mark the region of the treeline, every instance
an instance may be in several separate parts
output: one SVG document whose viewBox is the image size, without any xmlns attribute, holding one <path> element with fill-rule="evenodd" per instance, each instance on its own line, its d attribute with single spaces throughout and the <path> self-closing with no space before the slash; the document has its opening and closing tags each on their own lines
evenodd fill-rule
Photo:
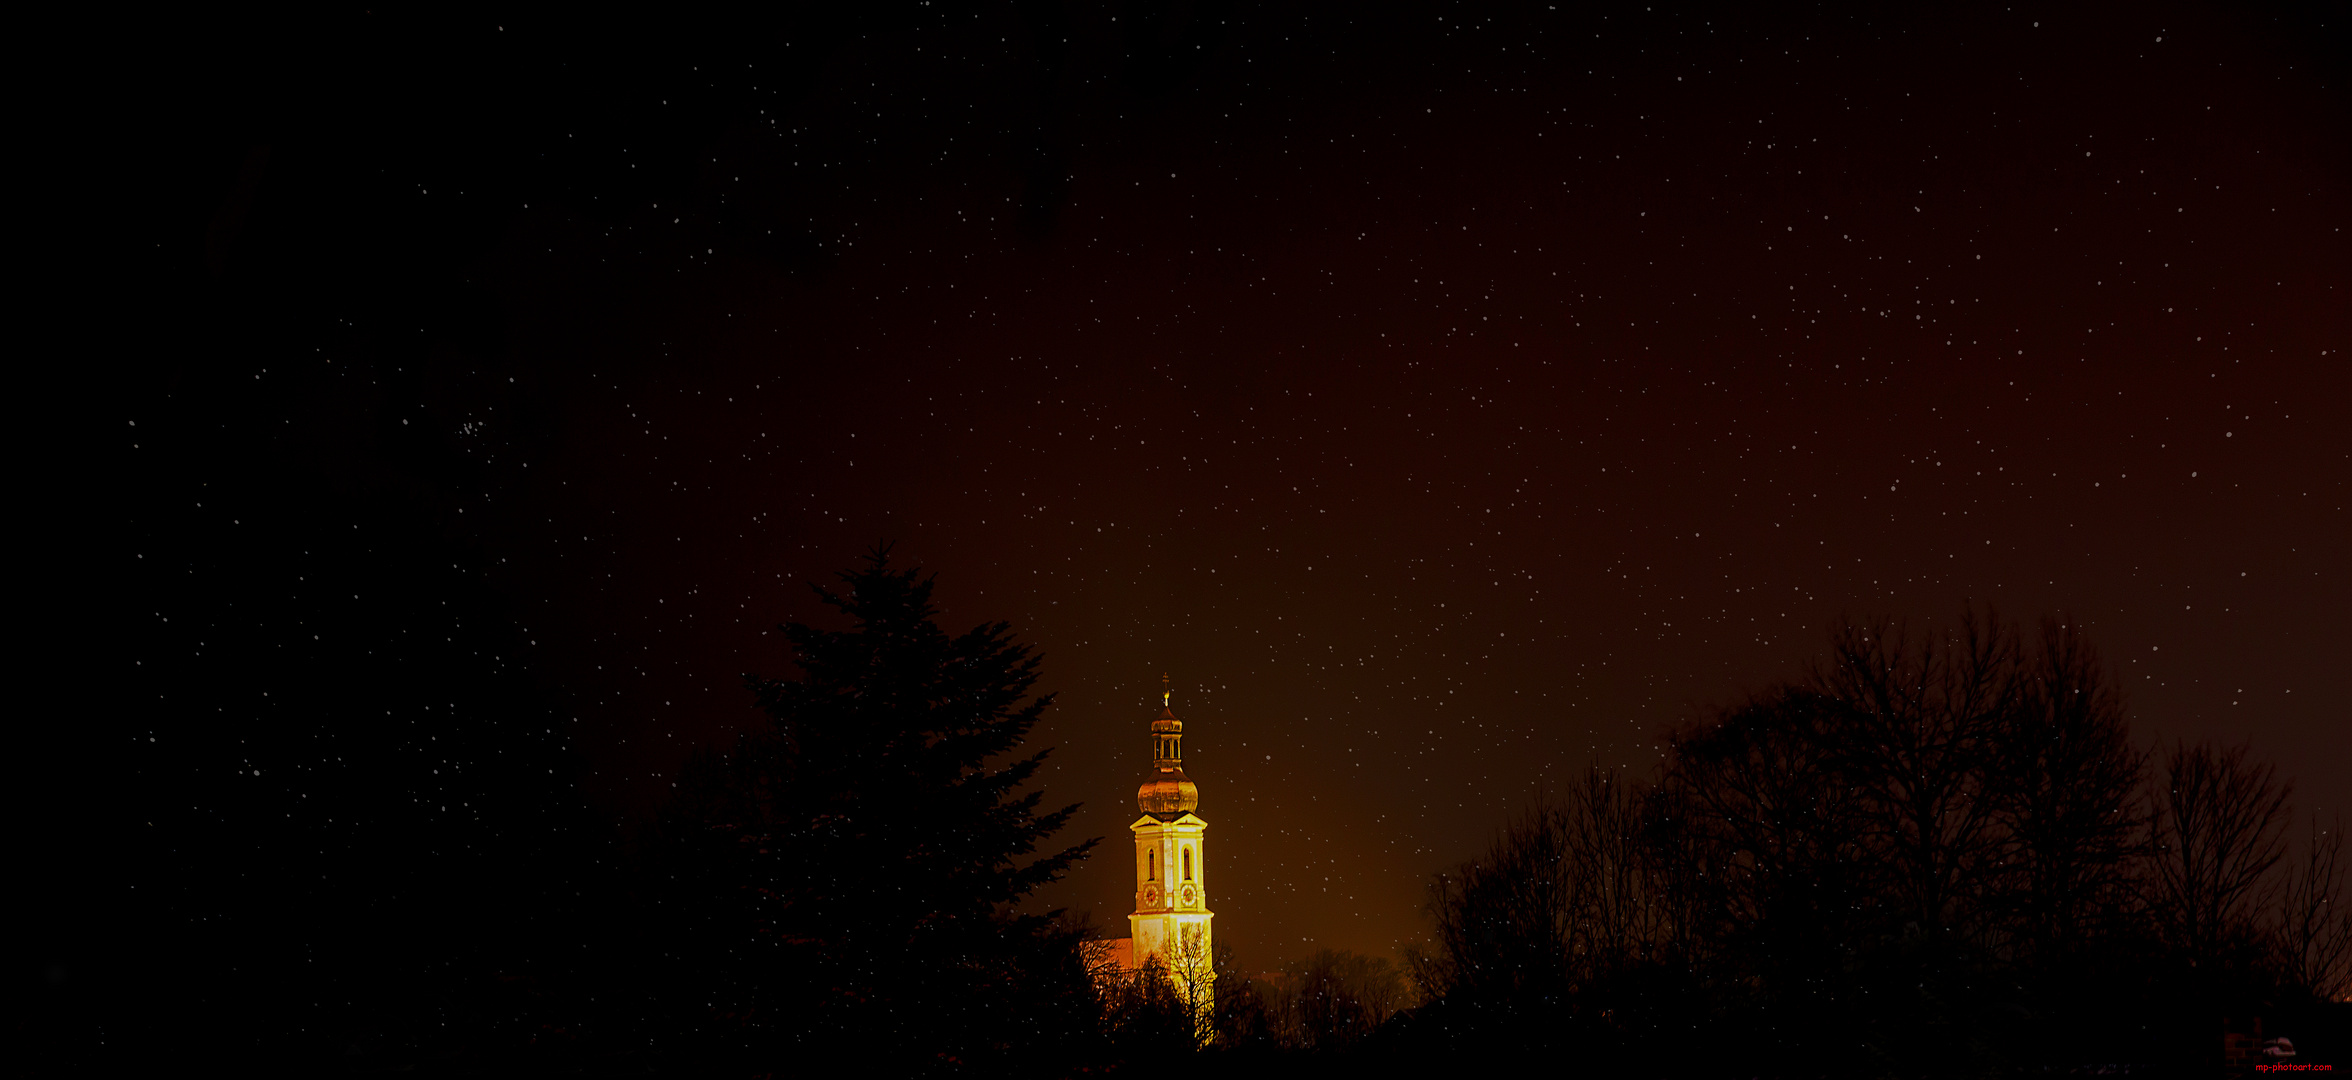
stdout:
<svg viewBox="0 0 2352 1080">
<path fill-rule="evenodd" d="M 1295 1064 L 1306 1055 L 1346 1058 L 1367 1046 L 1418 1000 L 1408 974 L 1385 958 L 1322 948 L 1271 973 L 1242 968 L 1229 947 L 1219 946 L 1213 962 L 1217 975 L 1212 1002 L 1190 1001 L 1160 956 L 1149 957 L 1139 969 L 1121 970 L 1113 960 L 1091 963 L 1106 1046 L 1112 1049 L 1097 1065 L 1147 1064 L 1204 1051 L 1222 1056 L 1217 1065 L 1226 1072 L 1254 1065 Z"/>
<path fill-rule="evenodd" d="M 1557 1058 L 1704 1073 L 1956 1075 L 2100 1065 L 2219 1065 L 2223 1019 L 2267 1015 L 2272 1033 L 2299 1026 L 2324 1045 L 2345 1021 L 2323 1005 L 2352 989 L 2352 913 L 2342 910 L 2341 834 L 2334 821 L 2309 820 L 2293 845 L 2289 781 L 2239 747 L 2181 743 L 2149 756 L 2132 739 L 2121 691 L 2078 626 L 2045 620 L 2036 632 L 1973 615 L 1948 632 L 1914 635 L 1887 623 L 1842 625 L 1814 669 L 1677 732 L 1654 780 L 1594 768 L 1562 789 L 1546 791 L 1476 860 L 1440 877 L 1430 890 L 1433 942 L 1411 965 L 1425 1005 L 1395 1026 L 1398 1043 L 1455 1055 Z"/>
<path fill-rule="evenodd" d="M 1405 963 L 1323 951 L 1269 974 L 1218 954 L 1215 1001 L 1187 1002 L 1157 973 L 1122 977 L 1088 962 L 1098 930 L 1062 913 L 1023 914 L 1024 902 L 1093 848 L 1056 840 L 1075 808 L 1049 806 L 1035 783 L 1047 756 L 1025 742 L 1052 696 L 1034 693 L 1039 662 L 1001 623 L 952 634 L 938 625 L 930 580 L 877 552 L 824 593 L 842 627 L 785 626 L 800 670 L 747 688 L 772 722 L 694 758 L 660 819 L 622 844 L 580 822 L 525 829 L 520 811 L 495 818 L 514 838 L 453 832 L 455 854 L 375 875 L 381 897 L 373 908 L 290 886 L 318 869 L 303 862 L 230 896 L 289 895 L 237 918 L 151 918 L 116 951 L 140 981 L 63 1016 L 56 1071 L 235 1057 L 268 1072 L 728 1076 L 794 1075 L 820 1062 L 866 1075 L 1079 1076 L 1214 1067 L 1221 1075 L 1420 1074 L 1452 1068 L 1741 1075 L 1989 1075 L 2114 1064 L 2198 1066 L 2217 1056 L 2222 1018 L 2262 1016 L 2316 1059 L 2344 1054 L 2322 1005 L 2352 990 L 2352 918 L 2342 909 L 2341 837 L 2333 823 L 2292 819 L 2288 781 L 2240 748 L 2182 743 L 2149 756 L 2131 737 L 2119 689 L 2077 627 L 2049 621 L 2032 634 L 1985 617 L 1921 637 L 1881 623 L 1840 628 L 1818 667 L 1676 732 L 1664 764 L 1646 779 L 1596 768 L 1537 798 L 1483 854 L 1432 882 L 1430 946 Z M 508 798 L 555 799 L 513 777 L 546 770 L 518 750 Z M 493 789 L 455 789 L 430 805 L 470 809 Z M 445 833 L 385 830 L 418 845 Z M 250 873 L 249 858 L 198 882 Z"/>
</svg>

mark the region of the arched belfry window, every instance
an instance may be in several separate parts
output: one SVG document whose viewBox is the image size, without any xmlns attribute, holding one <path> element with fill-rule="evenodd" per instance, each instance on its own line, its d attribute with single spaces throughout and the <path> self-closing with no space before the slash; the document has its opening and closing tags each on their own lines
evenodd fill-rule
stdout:
<svg viewBox="0 0 2352 1080">
<path fill-rule="evenodd" d="M 1188 847 L 1182 851 L 1182 858 L 1183 880 L 1188 881 L 1192 880 L 1192 864 L 1191 851 Z"/>
<path fill-rule="evenodd" d="M 1147 851 L 1147 880 L 1156 880 L 1157 874 L 1157 850 Z"/>
</svg>

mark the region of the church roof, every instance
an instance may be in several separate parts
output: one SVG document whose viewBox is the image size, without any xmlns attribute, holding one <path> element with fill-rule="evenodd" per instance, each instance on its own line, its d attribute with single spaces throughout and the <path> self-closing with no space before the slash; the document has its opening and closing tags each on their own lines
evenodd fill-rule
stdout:
<svg viewBox="0 0 2352 1080">
<path fill-rule="evenodd" d="M 1206 826 L 1205 820 L 1192 813 L 1165 815 L 1145 813 L 1129 825 L 1130 830 L 1152 825 L 1180 825 Z"/>
</svg>

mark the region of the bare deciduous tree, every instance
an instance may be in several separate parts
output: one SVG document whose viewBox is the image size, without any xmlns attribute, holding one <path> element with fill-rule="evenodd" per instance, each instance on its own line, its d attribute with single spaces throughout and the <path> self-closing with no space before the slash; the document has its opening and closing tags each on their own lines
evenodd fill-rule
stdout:
<svg viewBox="0 0 2352 1080">
<path fill-rule="evenodd" d="M 1286 984 L 1277 995 L 1275 1010 L 1280 1017 L 1285 1043 L 1304 1049 L 1342 1050 L 1358 1045 L 1410 1001 L 1405 979 L 1387 959 L 1325 949 L 1286 969 Z"/>
<path fill-rule="evenodd" d="M 1555 996 L 1563 990 L 1568 954 L 1566 918 L 1569 910 L 1567 839 L 1551 806 L 1541 801 L 1507 825 L 1483 858 L 1437 876 L 1430 886 L 1429 910 L 1434 923 L 1434 949 L 1409 955 L 1416 985 L 1430 998 L 1452 994 L 1503 1000 Z"/>
<path fill-rule="evenodd" d="M 1615 771 L 1590 767 L 1561 808 L 1560 826 L 1565 835 L 1569 866 L 1569 950 L 1584 978 L 1610 974 L 1628 965 L 1658 958 L 1678 929 L 1659 881 L 1657 851 L 1647 843 L 1644 815 L 1646 800 L 1638 785 Z"/>
<path fill-rule="evenodd" d="M 2146 822 L 2142 789 L 2147 757 L 2131 745 L 2124 703 L 2079 626 L 2046 618 L 2037 647 L 2028 650 L 1991 782 L 2007 844 L 2004 854 L 2012 871 L 2003 889 L 2015 921 L 2013 932 L 2028 954 L 2049 960 L 2067 952 L 2131 907 L 2133 859 L 2140 853 Z"/>
<path fill-rule="evenodd" d="M 2131 747 L 2122 699 L 2077 627 L 2047 619 L 2030 647 L 2011 626 L 1972 612 L 1949 632 L 1915 637 L 1886 622 L 1844 624 L 1834 631 L 1830 656 L 1803 680 L 1768 692 L 1678 737 L 1667 767 L 1666 790 L 1683 809 L 1684 823 L 1662 835 L 1684 835 L 1696 850 L 1673 861 L 1699 864 L 1693 880 L 1720 892 L 1711 905 L 1729 929 L 1761 928 L 1769 910 L 1778 924 L 1761 938 L 1857 940 L 1910 934 L 1985 949 L 2023 940 L 2029 949 L 2062 949 L 2126 894 L 2145 818 L 2136 794 L 2145 771 L 2144 756 Z"/>
<path fill-rule="evenodd" d="M 2151 875 L 2156 911 L 2162 932 L 2197 965 L 2216 963 L 2251 948 L 2259 935 L 2255 912 L 2263 899 L 2266 875 L 2283 858 L 2291 784 L 2278 778 L 2272 765 L 2249 763 L 2245 745 L 2223 748 L 2207 743 L 2180 743 L 2167 754 L 2151 830 Z"/>
<path fill-rule="evenodd" d="M 2296 987 L 2322 1000 L 2340 1000 L 2352 991 L 2352 912 L 2341 902 L 2346 868 L 2341 860 L 2343 835 L 2340 815 L 2324 830 L 2314 813 L 2303 861 L 2291 872 L 2283 890 L 2274 932 L 2282 971 Z"/>
<path fill-rule="evenodd" d="M 1834 713 L 1832 733 L 1841 779 L 1855 789 L 1859 838 L 1886 879 L 1887 892 L 1901 907 L 1906 928 L 1934 941 L 1956 931 L 1978 930 L 1986 910 L 1974 885 L 1990 879 L 1986 869 L 1998 859 L 2002 843 L 1988 781 L 2015 698 L 2018 648 L 2015 632 L 1996 619 L 1970 611 L 1951 632 L 1914 639 L 1884 620 L 1870 625 L 1844 624 L 1834 633 L 1831 658 L 1808 682 Z"/>
<path fill-rule="evenodd" d="M 1816 694 L 1785 686 L 1729 711 L 1718 721 L 1676 734 L 1657 803 L 1664 816 L 1653 822 L 1653 834 L 1675 848 L 1661 881 L 1681 891 L 1686 950 L 1699 946 L 1747 971 L 1779 966 L 1775 957 L 1817 956 L 1867 912 L 1868 901 L 1859 882 L 1863 857 L 1856 826 L 1856 789 L 1841 779 L 1830 735 L 1833 713 Z"/>
<path fill-rule="evenodd" d="M 1415 980 L 1425 995 L 1460 994 L 1494 1000 L 1539 999 L 1567 994 L 1590 981 L 1659 957 L 1672 948 L 1682 926 L 1660 855 L 1666 850 L 1650 842 L 1645 811 L 1652 802 L 1649 793 L 1617 772 L 1593 766 L 1562 797 L 1543 796 L 1500 834 L 1484 859 L 1461 866 L 1433 883 L 1430 907 L 1436 922 L 1436 952 L 1413 956 Z"/>
<path fill-rule="evenodd" d="M 1124 1046 L 1129 1052 L 1147 1057 L 1192 1051 L 1199 1046 L 1200 1037 L 1196 1011 L 1178 990 L 1178 983 L 1166 959 L 1154 952 L 1136 967 L 1119 972 L 1097 984 L 1103 1024 L 1114 1043 Z"/>
</svg>

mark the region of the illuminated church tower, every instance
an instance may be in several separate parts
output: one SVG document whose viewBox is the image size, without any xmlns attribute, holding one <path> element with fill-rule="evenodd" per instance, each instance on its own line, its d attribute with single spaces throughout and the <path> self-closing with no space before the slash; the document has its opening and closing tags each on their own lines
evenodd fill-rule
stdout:
<svg viewBox="0 0 2352 1080">
<path fill-rule="evenodd" d="M 1142 816 L 1130 826 L 1136 841 L 1136 909 L 1130 916 L 1132 959 L 1137 964 L 1157 953 L 1177 988 L 1205 1021 L 1213 999 L 1215 976 L 1212 963 L 1211 912 L 1208 908 L 1205 875 L 1205 821 L 1192 812 L 1198 807 L 1198 787 L 1182 772 L 1182 724 L 1168 704 L 1169 694 L 1163 690 L 1163 711 L 1152 723 L 1153 771 L 1137 792 Z"/>
</svg>

